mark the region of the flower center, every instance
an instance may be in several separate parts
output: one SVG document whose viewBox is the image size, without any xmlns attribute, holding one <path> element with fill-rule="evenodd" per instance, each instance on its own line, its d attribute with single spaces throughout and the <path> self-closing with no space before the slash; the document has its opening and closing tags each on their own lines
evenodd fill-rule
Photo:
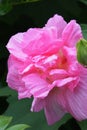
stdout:
<svg viewBox="0 0 87 130">
<path fill-rule="evenodd" d="M 61 56 L 63 57 L 59 57 L 58 68 L 59 69 L 67 69 L 67 60 L 65 56 Z"/>
<path fill-rule="evenodd" d="M 58 69 L 67 69 L 67 60 L 62 51 L 61 49 L 58 53 L 59 58 L 58 59 Z"/>
</svg>

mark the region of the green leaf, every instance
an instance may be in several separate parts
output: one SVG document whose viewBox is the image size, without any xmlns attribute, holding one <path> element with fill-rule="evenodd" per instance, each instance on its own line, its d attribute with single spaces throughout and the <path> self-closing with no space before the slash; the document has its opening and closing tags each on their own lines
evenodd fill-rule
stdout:
<svg viewBox="0 0 87 130">
<path fill-rule="evenodd" d="M 0 130 L 6 130 L 4 129 L 8 126 L 12 119 L 12 117 L 0 116 Z"/>
<path fill-rule="evenodd" d="M 13 95 L 17 94 L 15 91 L 8 87 L 4 87 L 0 89 L 0 96 L 6 96 Z"/>
<path fill-rule="evenodd" d="M 13 126 L 12 126 L 9 128 L 5 130 L 24 130 L 30 126 L 23 124 L 18 124 Z"/>
<path fill-rule="evenodd" d="M 24 130 L 29 127 L 29 125 L 23 124 L 19 124 L 12 126 L 8 128 L 7 127 L 11 121 L 12 119 L 12 117 L 2 116 L 0 116 L 0 130 L 20 130 Z M 6 129 L 6 128 L 7 128 L 8 129 Z"/>
<path fill-rule="evenodd" d="M 5 15 L 7 13 L 12 9 L 12 5 L 8 4 L 0 4 L 0 15 Z"/>
<path fill-rule="evenodd" d="M 80 0 L 80 2 L 85 3 L 83 4 L 87 5 L 87 0 Z"/>
<path fill-rule="evenodd" d="M 77 44 L 77 58 L 80 64 L 85 65 L 83 66 L 87 66 L 87 41 L 85 39 L 81 39 Z"/>
</svg>

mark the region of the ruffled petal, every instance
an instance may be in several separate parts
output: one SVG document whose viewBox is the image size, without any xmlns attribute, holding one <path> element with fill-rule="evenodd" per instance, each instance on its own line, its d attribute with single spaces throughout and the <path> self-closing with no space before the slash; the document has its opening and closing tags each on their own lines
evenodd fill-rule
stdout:
<svg viewBox="0 0 87 130">
<path fill-rule="evenodd" d="M 47 81 L 41 78 L 38 74 L 33 73 L 31 74 L 30 74 L 26 76 L 25 75 L 22 79 L 22 81 L 26 83 L 25 84 L 26 87 L 35 98 L 37 97 L 38 98 L 42 98 L 46 97 L 51 89 L 52 89 Z"/>
<path fill-rule="evenodd" d="M 66 89 L 62 91 L 60 91 L 60 94 L 58 96 L 59 101 L 62 106 L 67 110 L 67 112 L 71 113 L 72 116 L 76 119 L 80 121 L 80 120 L 87 119 L 87 69 L 83 69 L 80 77 L 81 80 L 80 80 L 78 85 L 77 86 L 74 90 L 73 92 L 68 89 L 66 91 Z"/>
<path fill-rule="evenodd" d="M 34 98 L 31 109 L 31 111 L 39 112 L 40 110 L 44 109 L 46 118 L 49 125 L 51 125 L 57 121 L 61 119 L 66 112 L 65 111 L 58 102 L 58 89 L 56 88 L 54 88 L 49 94 L 46 98 L 42 99 Z"/>
<path fill-rule="evenodd" d="M 8 46 L 6 46 L 10 53 L 19 59 L 24 61 L 27 57 L 27 53 L 26 55 L 22 50 L 25 45 L 23 41 L 23 37 L 24 33 L 19 33 L 11 37 L 7 45 Z"/>
<path fill-rule="evenodd" d="M 66 112 L 63 108 L 64 107 L 60 107 L 62 106 L 58 103 L 58 92 L 59 94 L 58 89 L 54 88 L 50 93 L 48 96 L 45 100 L 45 107 L 44 108 L 47 121 L 49 125 L 53 124 L 54 123 L 62 118 Z"/>
<path fill-rule="evenodd" d="M 76 48 L 75 47 L 69 48 L 71 47 L 64 46 L 62 50 L 63 50 L 63 53 L 67 60 L 67 70 L 69 74 L 70 75 L 74 76 L 79 75 L 80 70 L 79 72 L 79 66 L 76 56 Z"/>
<path fill-rule="evenodd" d="M 80 24 L 77 24 L 75 20 L 71 20 L 67 25 L 63 31 L 62 36 L 62 37 L 64 44 L 70 47 L 72 47 L 76 46 L 76 43 L 82 38 L 82 34 L 81 29 L 79 25 Z"/>
<path fill-rule="evenodd" d="M 29 98 L 32 96 L 30 92 L 26 87 L 24 84 L 21 86 L 19 86 L 18 93 L 18 99 Z"/>
<path fill-rule="evenodd" d="M 45 26 L 48 27 L 55 27 L 57 30 L 57 36 L 59 39 L 62 35 L 62 32 L 65 27 L 67 24 L 64 20 L 62 16 L 55 14 L 57 15 L 55 15 L 51 18 L 50 18 Z"/>
<path fill-rule="evenodd" d="M 23 85 L 20 79 L 19 78 L 18 72 L 14 67 L 10 67 L 7 77 L 7 82 L 10 88 L 11 87 L 12 89 L 19 90 L 17 89 L 21 86 L 23 86 Z"/>
<path fill-rule="evenodd" d="M 53 80 L 54 81 L 58 79 L 63 79 L 67 77 L 68 76 L 68 72 L 66 70 L 62 69 L 52 69 L 49 73 L 50 77 L 51 76 Z"/>
<path fill-rule="evenodd" d="M 33 32 L 35 36 L 33 37 L 34 38 L 27 41 L 28 42 L 28 46 L 27 44 L 23 49 L 23 52 L 31 56 L 33 56 L 45 54 L 50 54 L 48 55 L 56 53 L 58 50 L 62 45 L 62 44 L 61 40 L 58 40 L 57 37 L 57 33 L 55 28 L 47 28 L 45 27 L 41 29 L 37 29 L 38 30 L 36 34 L 35 32 L 37 31 L 35 31 L 36 29 L 33 29 L 32 32 Z M 29 30 L 28 33 L 29 35 Z M 26 38 L 25 36 L 24 38 Z M 26 39 L 25 40 L 26 42 Z"/>
<path fill-rule="evenodd" d="M 67 78 L 56 80 L 54 81 L 52 85 L 54 86 L 61 87 L 65 87 L 67 84 L 67 88 L 69 88 L 72 92 L 76 86 L 77 85 L 79 81 L 79 77 L 69 77 Z"/>
<path fill-rule="evenodd" d="M 7 76 L 7 82 L 9 86 L 13 89 L 18 90 L 19 86 L 22 86 L 23 85 L 19 77 L 18 71 L 18 67 L 21 66 L 22 62 L 21 62 L 18 60 L 12 55 L 10 55 L 8 61 L 8 68 L 9 68 Z"/>
<path fill-rule="evenodd" d="M 10 55 L 8 62 L 9 70 L 7 76 L 7 82 L 9 87 L 17 91 L 18 91 L 18 97 L 19 99 L 28 97 L 28 99 L 31 95 L 27 89 L 26 90 L 25 85 L 21 79 L 21 75 L 19 75 L 19 69 L 23 63 L 22 63 L 12 55 Z"/>
<path fill-rule="evenodd" d="M 33 102 L 32 103 L 31 111 L 38 112 L 44 108 L 45 104 L 45 100 L 44 99 L 34 98 Z"/>
</svg>

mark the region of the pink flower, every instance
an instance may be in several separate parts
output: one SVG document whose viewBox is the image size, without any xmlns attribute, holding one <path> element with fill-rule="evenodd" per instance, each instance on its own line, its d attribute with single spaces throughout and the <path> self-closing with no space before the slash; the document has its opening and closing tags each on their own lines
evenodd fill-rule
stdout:
<svg viewBox="0 0 87 130">
<path fill-rule="evenodd" d="M 44 109 L 48 124 L 52 124 L 57 121 L 61 119 L 65 113 L 70 113 L 75 119 L 79 120 L 86 119 L 87 117 L 87 69 L 86 69 L 78 63 L 76 56 L 76 44 L 82 37 L 81 29 L 79 25 L 77 24 L 75 20 L 72 20 L 68 23 L 66 23 L 62 17 L 58 15 L 54 15 L 54 17 L 50 18 L 44 28 L 32 28 L 27 31 L 28 32 L 21 33 L 15 34 L 17 35 L 12 36 L 7 45 L 8 51 L 9 49 L 10 55 L 8 61 L 8 71 L 7 80 L 9 87 L 18 91 L 18 95 L 19 99 L 24 98 L 30 98 L 32 95 L 34 99 L 32 104 L 31 111 L 35 111 L 37 112 L 43 109 Z"/>
</svg>

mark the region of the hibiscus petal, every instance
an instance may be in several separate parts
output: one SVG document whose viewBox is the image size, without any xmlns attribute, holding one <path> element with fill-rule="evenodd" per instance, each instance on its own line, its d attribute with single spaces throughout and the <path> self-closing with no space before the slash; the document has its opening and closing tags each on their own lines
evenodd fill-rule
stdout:
<svg viewBox="0 0 87 130">
<path fill-rule="evenodd" d="M 18 97 L 19 99 L 26 98 L 30 98 L 31 96 L 31 95 L 28 89 L 26 89 L 25 85 L 21 80 L 21 79 L 18 74 L 18 72 L 14 67 L 10 67 L 10 69 L 7 76 L 7 81 L 8 85 L 10 88 L 15 90 L 18 91 Z"/>
<path fill-rule="evenodd" d="M 53 54 L 58 51 L 58 50 L 62 45 L 62 44 L 61 40 L 58 40 L 57 38 L 57 34 L 56 29 L 52 28 L 47 28 L 45 27 L 39 30 L 38 29 L 36 30 L 38 30 L 37 33 L 35 33 L 36 31 L 35 32 L 36 29 L 33 29 L 32 32 L 37 36 L 32 38 L 34 39 L 30 39 L 30 42 L 28 39 L 28 45 L 27 45 L 23 48 L 23 52 L 31 56 L 34 56 L 44 54 L 50 54 L 48 55 Z M 29 34 L 29 31 L 28 32 Z"/>
<path fill-rule="evenodd" d="M 78 75 L 79 75 L 79 68 L 78 70 L 79 66 L 76 56 L 76 48 L 75 47 L 69 48 L 71 47 L 64 46 L 62 50 L 63 50 L 63 53 L 67 60 L 67 69 L 69 74 L 73 76 Z"/>
<path fill-rule="evenodd" d="M 48 27 L 55 27 L 57 30 L 57 35 L 59 39 L 62 35 L 62 32 L 65 27 L 67 24 L 64 20 L 62 16 L 55 14 L 57 15 L 55 15 L 51 18 L 50 18 L 45 26 Z"/>
<path fill-rule="evenodd" d="M 78 77 L 68 77 L 69 78 L 59 79 L 59 80 L 55 80 L 53 83 L 53 85 L 58 87 L 63 87 L 63 86 L 68 84 L 68 86 L 72 86 L 72 85 L 69 85 L 73 83 L 73 87 L 76 86 L 77 83 L 79 79 Z M 75 81 L 77 80 L 76 84 L 75 84 Z M 74 83 L 73 83 L 74 82 Z"/>
<path fill-rule="evenodd" d="M 18 93 L 18 99 L 29 98 L 32 96 L 30 92 L 26 87 L 24 84 L 21 86 L 19 86 Z"/>
<path fill-rule="evenodd" d="M 47 97 L 43 99 L 34 98 L 31 109 L 31 111 L 33 111 L 37 112 L 43 109 L 45 110 L 46 119 L 47 119 L 49 125 L 51 125 L 62 118 L 65 113 L 66 113 L 64 109 L 59 105 L 58 100 L 58 96 L 57 98 L 59 91 L 58 93 L 58 89 L 55 88 L 49 93 L 48 97 Z"/>
<path fill-rule="evenodd" d="M 87 69 L 85 69 L 83 75 L 82 73 L 80 79 L 81 79 L 78 85 L 74 90 L 73 92 L 71 91 L 69 90 L 71 89 L 64 90 L 59 96 L 58 94 L 59 98 L 58 98 L 61 103 L 59 104 L 63 105 L 68 112 L 71 113 L 71 114 L 75 119 L 80 120 L 87 119 Z M 65 106 L 62 102 L 64 99 L 65 104 Z"/>
<path fill-rule="evenodd" d="M 13 89 L 18 90 L 19 86 L 22 86 L 22 84 L 19 78 L 18 71 L 19 68 L 17 67 L 20 67 L 22 63 L 23 62 L 18 61 L 13 55 L 10 55 L 8 61 L 8 66 L 9 70 L 7 76 L 7 81 L 9 86 Z"/>
<path fill-rule="evenodd" d="M 23 63 L 19 61 L 12 55 L 10 55 L 8 62 L 9 70 L 7 76 L 7 82 L 10 88 L 14 89 L 14 90 L 18 91 L 18 97 L 19 99 L 24 98 L 32 96 L 31 95 L 27 89 L 26 90 L 25 85 L 21 79 L 21 76 L 19 74 L 19 69 L 22 65 Z"/>
<path fill-rule="evenodd" d="M 59 94 L 58 89 L 54 88 L 50 93 L 46 99 L 45 100 L 45 109 L 44 107 L 46 118 L 47 120 L 49 125 L 53 124 L 54 123 L 62 118 L 66 112 L 65 111 L 58 102 L 58 92 Z"/>
<path fill-rule="evenodd" d="M 34 98 L 33 102 L 32 103 L 31 111 L 38 112 L 43 109 L 45 104 L 44 99 Z"/>
<path fill-rule="evenodd" d="M 62 79 L 63 77 L 63 79 L 67 77 L 68 76 L 68 72 L 66 70 L 62 69 L 52 69 L 49 73 L 50 76 L 51 74 L 53 81 L 54 79 L 54 81 L 58 79 Z"/>
<path fill-rule="evenodd" d="M 28 57 L 27 56 L 22 50 L 25 45 L 24 43 L 23 45 L 23 37 L 24 33 L 19 33 L 11 37 L 6 47 L 7 47 L 7 48 L 11 54 L 18 58 L 22 60 L 24 60 Z"/>
<path fill-rule="evenodd" d="M 49 92 L 52 88 L 50 87 L 48 82 L 47 81 L 43 79 L 37 74 L 31 73 L 33 74 L 30 74 L 26 76 L 23 78 L 22 79 L 25 83 L 26 88 L 27 88 L 34 97 L 43 98 L 47 96 Z"/>
<path fill-rule="evenodd" d="M 62 38 L 64 42 L 64 44 L 70 47 L 72 47 L 76 46 L 76 44 L 78 41 L 79 40 L 82 38 L 82 34 L 81 29 L 79 25 L 80 24 L 77 24 L 75 20 L 71 20 L 67 25 L 63 31 L 62 36 Z"/>
<path fill-rule="evenodd" d="M 11 87 L 13 89 L 18 90 L 19 86 L 22 86 L 23 85 L 19 79 L 18 72 L 14 67 L 10 67 L 7 77 L 7 82 L 10 88 Z"/>
</svg>

